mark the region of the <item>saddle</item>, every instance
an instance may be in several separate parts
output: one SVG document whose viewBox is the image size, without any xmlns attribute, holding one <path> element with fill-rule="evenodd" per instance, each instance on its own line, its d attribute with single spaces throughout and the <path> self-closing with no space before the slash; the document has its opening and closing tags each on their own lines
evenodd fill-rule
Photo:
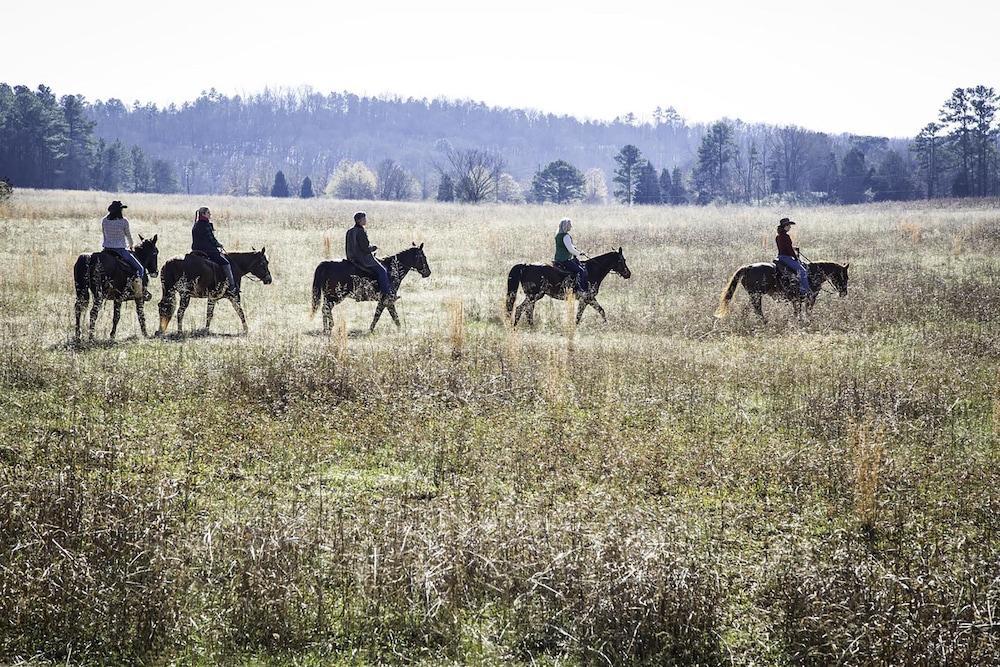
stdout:
<svg viewBox="0 0 1000 667">
<path fill-rule="evenodd" d="M 134 274 L 134 270 L 132 266 L 116 253 L 107 249 L 103 249 L 97 254 L 103 256 L 103 257 L 112 259 L 122 271 L 128 274 Z"/>
<path fill-rule="evenodd" d="M 348 259 L 342 260 L 353 268 L 360 276 L 375 279 L 377 278 L 376 273 L 371 269 Z"/>
<path fill-rule="evenodd" d="M 772 261 L 778 280 L 784 290 L 791 293 L 798 294 L 798 273 L 793 269 L 776 259 Z M 804 265 L 807 269 L 809 265 Z"/>
<path fill-rule="evenodd" d="M 553 262 L 549 262 L 548 266 L 553 269 L 562 276 L 568 276 L 573 275 L 572 272 L 565 269 L 557 265 Z"/>
</svg>

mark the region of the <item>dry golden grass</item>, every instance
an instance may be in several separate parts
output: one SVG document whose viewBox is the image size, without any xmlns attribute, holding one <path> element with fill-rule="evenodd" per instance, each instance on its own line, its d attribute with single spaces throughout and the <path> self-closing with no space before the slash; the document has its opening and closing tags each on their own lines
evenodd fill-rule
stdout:
<svg viewBox="0 0 1000 667">
<path fill-rule="evenodd" d="M 996 454 L 1000 237 L 994 202 L 823 207 L 783 211 L 746 208 L 505 207 L 18 191 L 0 221 L 0 661 L 37 659 L 92 663 L 355 662 L 745 664 L 996 663 L 998 645 L 995 607 L 1000 595 L 1000 466 Z M 134 232 L 160 235 L 161 262 L 188 249 L 193 210 L 210 205 L 219 237 L 232 251 L 266 246 L 275 283 L 244 287 L 250 336 L 240 338 L 232 309 L 220 303 L 211 335 L 139 340 L 133 310 L 126 306 L 117 344 L 106 344 L 110 307 L 100 317 L 96 344 L 73 344 L 71 268 L 77 254 L 97 248 L 101 213 L 111 198 L 125 198 Z M 369 211 L 371 239 L 388 255 L 423 241 L 433 275 L 407 277 L 399 300 L 400 331 L 386 318 L 368 335 L 373 303 L 337 305 L 330 337 L 309 313 L 312 270 L 319 261 L 340 256 L 343 235 L 357 207 Z M 577 244 L 593 254 L 623 246 L 633 278 L 608 277 L 599 296 L 611 322 L 589 311 L 577 327 L 573 301 L 540 303 L 535 328 L 512 329 L 501 310 L 508 268 L 516 262 L 549 260 L 556 222 L 573 217 Z M 718 295 L 738 266 L 771 258 L 774 221 L 785 214 L 799 220 L 798 242 L 811 258 L 851 261 L 849 298 L 824 293 L 807 323 L 796 323 L 787 305 L 764 301 L 771 322 L 758 325 L 739 290 L 728 318 L 714 318 Z M 205 302 L 194 301 L 185 328 L 201 326 Z"/>
</svg>

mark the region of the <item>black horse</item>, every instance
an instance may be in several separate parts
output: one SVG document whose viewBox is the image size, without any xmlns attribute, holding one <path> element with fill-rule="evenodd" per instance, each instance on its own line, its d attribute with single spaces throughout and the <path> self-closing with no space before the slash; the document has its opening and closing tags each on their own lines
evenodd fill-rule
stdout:
<svg viewBox="0 0 1000 667">
<path fill-rule="evenodd" d="M 150 298 L 145 288 L 149 277 L 157 276 L 158 251 L 156 246 L 158 235 L 148 239 L 140 238 L 140 244 L 135 247 L 134 254 L 146 271 L 143 281 L 143 295 L 137 296 L 133 287 L 134 269 L 114 253 L 106 251 L 90 254 L 81 254 L 74 265 L 76 337 L 79 341 L 81 315 L 93 295 L 93 305 L 91 309 L 89 324 L 89 339 L 93 339 L 96 321 L 104 299 L 111 299 L 114 303 L 113 319 L 110 340 L 115 338 L 123 301 L 134 301 L 142 336 L 147 336 L 143 302 Z"/>
<path fill-rule="evenodd" d="M 564 299 L 569 291 L 574 290 L 575 276 L 552 265 L 540 264 L 517 264 L 509 271 L 506 305 L 508 318 L 513 311 L 519 285 L 524 290 L 525 298 L 517 308 L 513 323 L 515 327 L 526 309 L 529 326 L 533 324 L 534 304 L 546 295 L 556 299 Z M 575 322 L 580 323 L 587 304 L 595 308 L 607 323 L 607 315 L 596 299 L 602 282 L 612 270 L 627 280 L 632 275 L 628 267 L 621 246 L 619 249 L 582 262 L 587 269 L 590 286 L 588 291 L 578 295 L 579 305 Z"/>
<path fill-rule="evenodd" d="M 396 326 L 401 326 L 393 301 L 381 297 L 375 277 L 365 272 L 356 265 L 346 260 L 322 262 L 315 268 L 312 292 L 312 314 L 319 306 L 322 299 L 323 329 L 324 333 L 330 334 L 332 326 L 332 307 L 349 297 L 357 301 L 378 301 L 370 329 L 373 331 L 384 309 L 388 310 Z M 394 291 L 398 290 L 402 281 L 410 270 L 414 269 L 424 278 L 430 276 L 431 272 L 421 243 L 394 255 L 381 260 L 387 269 Z"/>
<path fill-rule="evenodd" d="M 783 299 L 791 302 L 796 316 L 801 319 L 803 314 L 803 305 L 805 311 L 811 310 L 814 305 L 819 291 L 827 280 L 831 282 L 841 297 L 846 297 L 848 289 L 848 273 L 849 263 L 843 265 L 833 262 L 824 261 L 806 263 L 812 292 L 807 296 L 801 295 L 794 272 L 781 270 L 772 262 L 750 264 L 740 268 L 733 275 L 726 289 L 722 292 L 716 317 L 723 317 L 729 312 L 729 303 L 740 283 L 748 293 L 751 303 L 762 322 L 766 322 L 762 309 L 762 297 L 766 294 L 776 299 Z"/>
<path fill-rule="evenodd" d="M 208 331 L 213 317 L 216 302 L 224 298 L 230 301 L 241 321 L 243 335 L 249 332 L 241 302 L 240 288 L 243 276 L 252 276 L 269 285 L 272 280 L 264 247 L 260 251 L 227 253 L 236 285 L 235 293 L 229 289 L 225 273 L 222 267 L 201 253 L 193 252 L 181 258 L 173 258 L 165 263 L 161 280 L 162 296 L 159 306 L 160 324 L 158 335 L 165 334 L 174 310 L 175 293 L 180 295 L 180 302 L 177 311 L 177 333 L 182 333 L 183 316 L 192 298 L 208 298 L 205 330 Z"/>
</svg>

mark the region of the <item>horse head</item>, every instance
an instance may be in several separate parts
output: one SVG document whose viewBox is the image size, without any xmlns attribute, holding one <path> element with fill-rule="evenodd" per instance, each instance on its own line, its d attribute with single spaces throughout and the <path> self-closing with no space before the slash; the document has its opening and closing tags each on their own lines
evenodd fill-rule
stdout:
<svg viewBox="0 0 1000 667">
<path fill-rule="evenodd" d="M 250 265 L 246 271 L 261 280 L 263 284 L 267 285 L 272 283 L 272 277 L 269 271 L 269 264 L 265 252 L 266 248 L 262 246 L 260 251 L 253 250 L 254 256 L 251 261 Z"/>
<path fill-rule="evenodd" d="M 849 263 L 844 265 L 834 264 L 833 269 L 827 272 L 831 280 L 841 297 L 846 297 L 848 292 L 848 283 L 849 277 L 848 275 Z"/>
<path fill-rule="evenodd" d="M 631 272 L 627 265 L 626 260 L 624 256 L 622 247 L 618 247 L 616 262 L 612 269 L 614 271 L 624 278 L 628 280 L 631 276 Z"/>
<path fill-rule="evenodd" d="M 147 272 L 150 277 L 157 277 L 158 273 L 158 251 L 157 246 L 158 234 L 155 234 L 153 238 L 145 239 L 139 234 L 140 243 L 135 249 L 134 254 Z"/>
<path fill-rule="evenodd" d="M 411 256 L 408 260 L 412 267 L 418 271 L 423 278 L 429 277 L 432 273 L 423 250 L 423 242 L 418 247 L 414 242 L 412 246 L 408 251 Z"/>
</svg>

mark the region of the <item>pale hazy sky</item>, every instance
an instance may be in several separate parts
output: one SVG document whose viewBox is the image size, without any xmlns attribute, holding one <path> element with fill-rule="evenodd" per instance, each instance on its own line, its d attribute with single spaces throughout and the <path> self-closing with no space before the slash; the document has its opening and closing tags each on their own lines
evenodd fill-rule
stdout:
<svg viewBox="0 0 1000 667">
<path fill-rule="evenodd" d="M 796 123 L 816 130 L 910 136 L 932 119 L 953 88 L 981 83 L 1000 88 L 999 1 L 991 0 L 910 1 L 708 0 L 644 2 L 543 1 L 371 0 L 356 2 L 161 0 L 156 2 L 108 0 L 57 2 L 41 0 L 1 0 L 0 82 L 51 86 L 57 94 L 82 93 L 90 99 L 116 97 L 126 101 L 182 102 L 211 87 L 230 94 L 309 85 L 316 90 L 431 97 L 471 98 L 493 104 L 607 119 L 630 111 L 648 116 L 655 106 L 673 105 L 687 118 L 700 122 L 726 117 L 775 123 Z"/>
</svg>

